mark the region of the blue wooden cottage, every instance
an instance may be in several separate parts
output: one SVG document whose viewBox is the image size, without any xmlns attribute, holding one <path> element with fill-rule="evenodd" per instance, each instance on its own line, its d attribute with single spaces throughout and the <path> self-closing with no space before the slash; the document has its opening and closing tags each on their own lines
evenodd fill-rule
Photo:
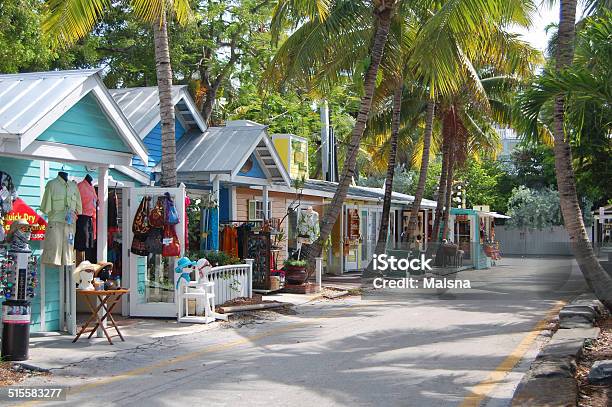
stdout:
<svg viewBox="0 0 612 407">
<path fill-rule="evenodd" d="M 155 180 L 152 170 L 161 160 L 162 149 L 161 144 L 161 128 L 158 87 L 135 87 L 137 88 L 110 89 L 111 94 L 148 150 L 148 161 L 143 161 L 138 155 L 134 156 L 132 163 L 132 172 L 146 173 L 150 180 Z M 175 85 L 172 89 L 172 102 L 175 108 L 175 137 L 178 142 L 183 136 L 192 137 L 199 137 L 206 129 L 206 125 L 188 91 L 187 86 L 181 85 Z"/>
<path fill-rule="evenodd" d="M 90 174 L 98 184 L 99 208 L 97 230 L 99 243 L 97 248 L 98 260 L 105 260 L 107 256 L 107 203 L 109 183 L 121 183 L 126 186 L 148 184 L 148 173 L 131 167 L 133 158 L 148 163 L 148 153 L 144 144 L 104 85 L 97 69 L 68 71 L 0 75 L 0 169 L 11 176 L 18 195 L 31 207 L 38 211 L 46 183 L 57 176 L 58 171 L 64 170 L 77 180 L 81 180 L 86 174 Z M 66 287 L 69 271 L 44 265 L 40 271 L 38 291 L 32 305 L 32 331 L 60 331 L 68 320 L 66 316 Z M 31 242 L 37 254 L 41 252 L 41 243 Z"/>
</svg>

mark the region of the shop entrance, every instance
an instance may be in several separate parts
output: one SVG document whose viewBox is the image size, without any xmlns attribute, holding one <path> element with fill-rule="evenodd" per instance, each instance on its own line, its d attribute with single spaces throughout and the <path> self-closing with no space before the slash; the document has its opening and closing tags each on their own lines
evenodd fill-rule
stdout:
<svg viewBox="0 0 612 407">
<path fill-rule="evenodd" d="M 129 302 L 129 312 L 131 316 L 166 317 L 177 317 L 177 308 L 175 297 L 176 279 L 177 275 L 174 271 L 177 257 L 164 257 L 160 254 L 149 254 L 145 256 L 136 255 L 130 252 L 130 248 L 134 235 L 132 231 L 132 224 L 141 201 L 147 196 L 151 197 L 151 208 L 155 205 L 157 198 L 168 192 L 174 201 L 180 222 L 174 226 L 179 238 L 182 257 L 185 246 L 185 188 L 166 188 L 144 187 L 127 189 L 129 198 L 124 209 L 124 223 L 126 252 L 124 270 L 129 270 L 129 287 L 130 291 Z"/>
<path fill-rule="evenodd" d="M 358 270 L 359 266 L 359 254 L 362 246 L 361 239 L 362 237 L 359 210 L 354 207 L 347 207 L 345 211 L 344 240 L 345 270 L 347 271 Z"/>
</svg>

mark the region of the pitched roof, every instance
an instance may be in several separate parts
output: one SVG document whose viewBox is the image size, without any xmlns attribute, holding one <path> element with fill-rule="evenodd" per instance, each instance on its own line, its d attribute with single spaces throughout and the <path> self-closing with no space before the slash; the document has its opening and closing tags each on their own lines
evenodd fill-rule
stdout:
<svg viewBox="0 0 612 407">
<path fill-rule="evenodd" d="M 147 156 L 146 149 L 130 124 L 106 89 L 99 74 L 100 69 L 90 69 L 86 70 L 75 70 L 40 72 L 0 75 L 0 138 L 17 139 L 21 152 L 29 145 L 54 122 L 88 93 L 93 93 L 102 108 L 111 119 L 119 134 L 135 154 L 146 160 Z"/>
<path fill-rule="evenodd" d="M 267 135 L 266 126 L 247 120 L 229 121 L 225 127 L 209 127 L 201 136 L 193 137 L 184 137 L 177 142 L 177 173 L 213 173 L 237 175 L 246 160 L 254 153 L 261 161 L 264 167 L 270 174 L 271 181 L 289 184 L 289 177 L 280 160 L 277 153 Z"/>
<path fill-rule="evenodd" d="M 158 87 L 154 87 L 142 87 L 115 89 L 109 90 L 111 94 L 139 135 L 141 139 L 147 136 L 152 129 L 159 123 L 160 117 Z M 207 128 L 191 97 L 185 85 L 176 85 L 172 87 L 172 101 L 189 126 L 198 127 L 202 132 Z"/>
</svg>

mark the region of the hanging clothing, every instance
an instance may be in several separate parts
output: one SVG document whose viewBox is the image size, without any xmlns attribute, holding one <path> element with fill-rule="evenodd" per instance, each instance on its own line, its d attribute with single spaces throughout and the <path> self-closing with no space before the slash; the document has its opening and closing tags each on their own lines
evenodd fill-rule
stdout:
<svg viewBox="0 0 612 407">
<path fill-rule="evenodd" d="M 115 188 L 113 190 L 109 192 L 109 196 L 107 208 L 108 208 L 108 221 L 107 223 L 109 232 L 119 232 L 118 213 L 118 196 Z"/>
<path fill-rule="evenodd" d="M 299 237 L 304 237 L 308 239 L 310 244 L 314 243 L 318 238 L 320 233 L 319 224 L 319 216 L 317 212 L 311 209 L 305 211 L 301 211 L 298 221 L 297 229 Z"/>
<path fill-rule="evenodd" d="M 48 221 L 52 222 L 69 223 L 74 225 L 77 215 L 82 213 L 82 202 L 79 190 L 75 181 L 66 181 L 62 178 L 58 176 L 47 183 L 40 206 L 40 210 L 48 216 Z"/>
<path fill-rule="evenodd" d="M 90 217 L 94 217 L 96 213 L 98 200 L 97 194 L 94 186 L 86 180 L 83 180 L 77 184 L 80 195 L 82 206 L 82 214 Z"/>
<path fill-rule="evenodd" d="M 93 247 L 96 239 L 95 234 L 95 229 L 94 218 L 90 216 L 82 215 L 78 215 L 76 223 L 74 248 L 78 251 L 84 251 Z"/>
<path fill-rule="evenodd" d="M 238 233 L 237 228 L 230 226 L 226 226 L 223 231 L 222 241 L 223 243 L 222 247 L 222 251 L 234 257 L 238 257 Z"/>
<path fill-rule="evenodd" d="M 75 261 L 74 254 L 74 249 L 75 223 L 69 224 L 62 222 L 55 222 L 53 221 L 48 223 L 45 235 L 44 246 L 43 252 L 41 256 L 41 263 L 59 266 L 67 266 L 74 265 Z"/>
<path fill-rule="evenodd" d="M 73 265 L 75 261 L 74 256 L 74 243 L 77 215 L 82 214 L 82 203 L 79 190 L 75 181 L 67 181 L 59 176 L 47 183 L 41 203 L 40 210 L 48 216 L 48 226 L 45 235 L 44 249 L 40 259 L 42 263 L 60 266 Z"/>
</svg>

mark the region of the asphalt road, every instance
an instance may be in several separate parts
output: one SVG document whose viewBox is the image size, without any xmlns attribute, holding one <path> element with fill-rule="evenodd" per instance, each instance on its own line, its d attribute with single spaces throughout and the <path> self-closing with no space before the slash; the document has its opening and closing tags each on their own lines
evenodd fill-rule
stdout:
<svg viewBox="0 0 612 407">
<path fill-rule="evenodd" d="M 26 384 L 66 385 L 72 388 L 65 405 L 90 406 L 354 406 L 507 406 L 514 389 L 545 339 L 539 332 L 544 326 L 542 322 L 559 304 L 585 290 L 582 278 L 566 259 L 505 259 L 495 270 L 462 272 L 457 278 L 471 279 L 473 289 L 446 292 L 442 295 L 405 293 L 364 299 L 356 297 L 339 301 L 321 301 L 298 307 L 294 315 L 264 314 L 262 318 L 243 321 L 232 326 L 202 334 L 163 338 L 150 345 L 119 353 L 113 358 L 85 360 L 55 372 L 52 377 L 32 380 Z"/>
</svg>

